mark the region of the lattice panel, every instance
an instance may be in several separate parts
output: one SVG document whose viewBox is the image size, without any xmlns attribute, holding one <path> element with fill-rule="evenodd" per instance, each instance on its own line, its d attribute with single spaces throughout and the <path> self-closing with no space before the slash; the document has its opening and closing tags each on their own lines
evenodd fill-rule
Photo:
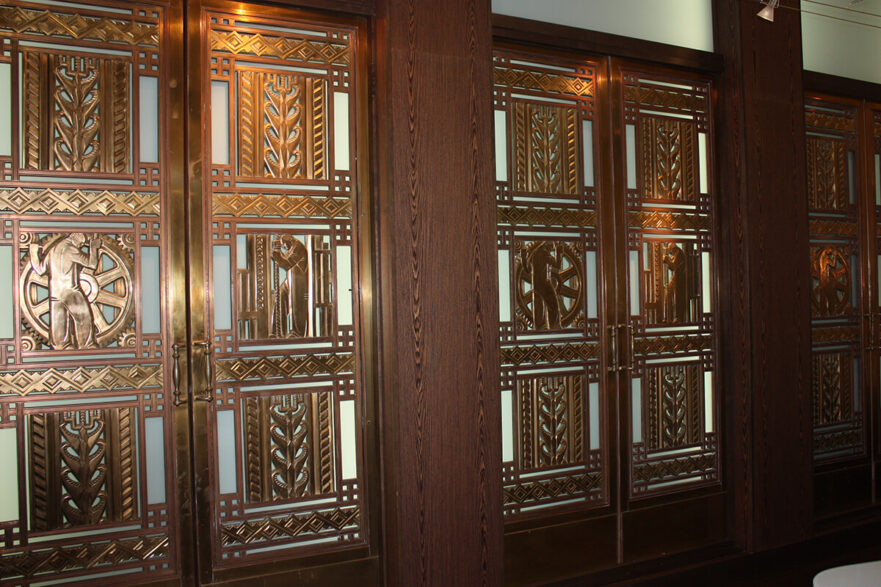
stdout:
<svg viewBox="0 0 881 587">
<path fill-rule="evenodd" d="M 856 122 L 858 112 L 855 106 L 809 99 L 806 103 L 807 190 L 810 226 L 809 230 L 811 279 L 812 352 L 812 389 L 814 444 L 814 459 L 819 463 L 851 457 L 865 453 L 863 417 L 860 401 L 863 365 L 860 352 L 862 303 L 860 294 L 860 224 L 858 173 L 856 154 L 858 146 Z"/>
<path fill-rule="evenodd" d="M 135 572 L 142 581 L 160 581 L 175 576 L 177 512 L 173 469 L 169 364 L 164 353 L 171 343 L 165 316 L 168 309 L 167 206 L 169 175 L 162 157 L 170 140 L 165 119 L 169 106 L 166 7 L 120 0 L 98 3 L 87 1 L 74 4 L 9 2 L 0 7 L 0 25 L 4 38 L 0 60 L 13 64 L 8 104 L 12 104 L 11 156 L 0 161 L 0 253 L 10 261 L 1 282 L 11 291 L 12 307 L 0 308 L 10 329 L 0 333 L 0 427 L 16 430 L 0 448 L 21 466 L 2 475 L 15 475 L 18 491 L 2 497 L 20 514 L 4 524 L 5 541 L 0 553 L 0 577 L 17 585 L 102 579 L 112 582 Z"/>
<path fill-rule="evenodd" d="M 629 426 L 631 451 L 629 492 L 632 498 L 689 489 L 718 482 L 719 456 L 716 448 L 718 388 L 715 372 L 716 339 L 716 296 L 713 290 L 715 265 L 714 196 L 712 185 L 712 117 L 710 107 L 711 86 L 705 82 L 623 71 L 623 123 L 626 165 L 625 189 L 627 210 L 628 282 L 626 336 L 619 344 L 629 341 L 630 419 Z"/>
<path fill-rule="evenodd" d="M 558 502 L 569 502 L 565 507 L 589 507 L 605 500 L 607 481 L 603 452 L 605 441 L 600 415 L 604 403 L 600 373 L 599 256 L 597 193 L 593 176 L 594 158 L 585 161 L 585 153 L 596 153 L 595 119 L 596 65 L 592 63 L 545 62 L 497 51 L 494 61 L 497 160 L 505 160 L 505 170 L 497 169 L 496 185 L 499 250 L 504 259 L 499 269 L 509 296 L 501 298 L 501 374 L 503 403 L 510 408 L 511 421 L 504 424 L 512 432 L 503 439 L 504 512 L 509 519 L 555 510 Z"/>
<path fill-rule="evenodd" d="M 357 300 L 359 259 L 357 154 L 356 83 L 360 65 L 355 63 L 356 27 L 320 27 L 306 22 L 206 11 L 206 49 L 210 67 L 203 82 L 211 91 L 211 126 L 206 130 L 208 191 L 211 204 L 211 222 L 206 239 L 213 290 L 211 335 L 216 389 L 209 443 L 217 458 L 213 471 L 214 511 L 213 564 L 219 569 L 263 560 L 295 557 L 366 542 L 362 449 L 359 439 L 363 405 Z"/>
</svg>

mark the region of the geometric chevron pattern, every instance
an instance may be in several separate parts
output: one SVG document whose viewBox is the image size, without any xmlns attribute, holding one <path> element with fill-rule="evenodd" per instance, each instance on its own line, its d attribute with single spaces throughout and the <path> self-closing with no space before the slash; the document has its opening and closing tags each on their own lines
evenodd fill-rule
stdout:
<svg viewBox="0 0 881 587">
<path fill-rule="evenodd" d="M 67 570 L 86 569 L 98 569 L 127 563 L 150 560 L 150 564 L 161 564 L 163 559 L 168 559 L 169 538 L 166 534 L 142 536 L 84 543 L 71 546 L 63 546 L 45 549 L 36 549 L 25 552 L 11 553 L 0 556 L 0 577 L 5 579 L 22 578 L 32 578 L 41 573 L 59 573 Z"/>
<path fill-rule="evenodd" d="M 318 374 L 331 374 L 336 375 L 346 372 L 354 372 L 354 355 L 350 353 L 328 353 L 330 354 L 280 357 L 262 357 L 254 359 L 231 359 L 217 361 L 217 381 L 234 381 L 257 380 L 280 378 L 289 378 L 302 375 L 311 376 Z"/>
<path fill-rule="evenodd" d="M 255 542 L 275 540 L 279 538 L 295 538 L 305 534 L 310 535 L 319 534 L 329 530 L 338 531 L 351 527 L 354 531 L 360 527 L 360 507 L 350 507 L 310 512 L 303 514 L 292 514 L 282 517 L 268 517 L 255 521 L 245 521 L 221 526 L 222 540 L 223 547 L 239 544 L 251 544 Z"/>
<path fill-rule="evenodd" d="M 127 367 L 110 366 L 88 367 L 80 367 L 72 369 L 49 368 L 41 371 L 24 370 L 0 372 L 0 394 L 16 394 L 23 397 L 36 392 L 52 394 L 61 391 L 74 391 L 82 393 L 89 391 L 107 391 L 123 389 L 142 389 L 150 387 L 158 387 L 162 385 L 162 367 L 158 365 L 138 365 Z"/>
<path fill-rule="evenodd" d="M 159 216 L 159 193 L 146 192 L 142 193 L 132 191 L 122 192 L 104 190 L 43 188 L 30 189 L 17 187 L 13 188 L 0 189 L 0 211 L 18 214 L 37 213 L 51 214 L 55 213 L 120 215 L 137 216 L 144 215 Z"/>
</svg>

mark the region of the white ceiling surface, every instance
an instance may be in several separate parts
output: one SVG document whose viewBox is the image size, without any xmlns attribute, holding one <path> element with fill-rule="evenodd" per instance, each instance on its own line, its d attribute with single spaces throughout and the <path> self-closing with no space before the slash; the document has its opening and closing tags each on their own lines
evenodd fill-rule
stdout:
<svg viewBox="0 0 881 587">
<path fill-rule="evenodd" d="M 863 0 L 857 3 L 846 0 L 801 0 L 803 52 L 803 66 L 808 70 L 877 83 L 881 83 L 881 0 Z"/>
<path fill-rule="evenodd" d="M 492 11 L 496 13 L 642 39 L 706 51 L 713 51 L 712 17 L 711 0 L 492 0 Z"/>
</svg>

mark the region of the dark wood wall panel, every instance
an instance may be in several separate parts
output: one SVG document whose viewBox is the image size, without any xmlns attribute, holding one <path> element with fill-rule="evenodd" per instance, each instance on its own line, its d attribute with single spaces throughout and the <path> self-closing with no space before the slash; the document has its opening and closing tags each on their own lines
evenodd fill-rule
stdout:
<svg viewBox="0 0 881 587">
<path fill-rule="evenodd" d="M 445 2 L 386 0 L 377 3 L 377 79 L 375 109 L 377 125 L 379 228 L 378 243 L 381 284 L 382 413 L 384 474 L 384 529 L 385 582 L 390 585 L 449 585 L 498 584 L 501 580 L 501 455 L 498 381 L 498 307 L 494 226 L 490 6 L 485 0 L 452 0 Z"/>
<path fill-rule="evenodd" d="M 732 417 L 730 473 L 734 492 L 734 522 L 740 544 L 750 549 L 760 550 L 805 539 L 812 529 L 809 289 L 809 265 L 802 252 L 807 249 L 807 209 L 805 197 L 805 154 L 800 20 L 797 1 L 785 1 L 772 24 L 756 17 L 759 4 L 718 0 L 714 4 L 717 50 L 726 59 L 720 92 L 721 111 L 719 129 L 720 201 L 725 203 L 723 233 L 727 233 L 730 268 L 721 290 L 727 292 L 732 319 L 727 334 L 731 378 L 726 406 Z"/>
</svg>

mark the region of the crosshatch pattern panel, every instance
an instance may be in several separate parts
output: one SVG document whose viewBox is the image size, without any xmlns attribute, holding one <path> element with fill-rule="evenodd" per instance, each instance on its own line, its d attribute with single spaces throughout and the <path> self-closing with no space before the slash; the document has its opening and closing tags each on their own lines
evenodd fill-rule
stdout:
<svg viewBox="0 0 881 587">
<path fill-rule="evenodd" d="M 136 574 L 142 581 L 174 575 L 175 517 L 168 382 L 166 302 L 166 232 L 167 166 L 158 147 L 165 139 L 167 60 L 164 48 L 166 10 L 158 3 L 103 2 L 92 7 L 87 0 L 78 4 L 6 2 L 0 9 L 0 88 L 10 109 L 0 115 L 11 122 L 11 135 L 0 138 L 0 272 L 6 293 L 0 306 L 0 456 L 3 462 L 0 517 L 0 577 L 21 585 L 72 578 L 85 581 L 94 576 Z"/>
<path fill-rule="evenodd" d="M 709 84 L 626 71 L 621 71 L 626 168 L 628 311 L 627 327 L 630 341 L 630 430 L 631 434 L 630 495 L 634 498 L 718 483 L 719 459 L 717 440 L 716 313 L 714 289 L 714 200 L 710 150 L 712 137 Z"/>
<path fill-rule="evenodd" d="M 359 324 L 353 284 L 358 284 L 355 210 L 358 206 L 355 170 L 355 62 L 356 30 L 210 11 L 204 13 L 210 69 L 204 87 L 211 100 L 210 153 L 207 186 L 211 199 L 208 267 L 213 288 L 213 306 L 209 309 L 214 353 L 215 392 L 209 433 L 214 461 L 214 564 L 219 568 L 245 564 L 262 559 L 304 555 L 366 542 L 366 530 L 360 421 L 363 407 L 359 352 Z"/>
<path fill-rule="evenodd" d="M 507 520 L 575 505 L 600 505 L 606 502 L 608 482 L 606 471 L 603 379 L 600 372 L 599 249 L 597 226 L 597 189 L 594 181 L 596 65 L 592 63 L 543 62 L 497 51 L 494 58 L 494 90 L 499 266 L 504 507 Z"/>
<path fill-rule="evenodd" d="M 866 439 L 860 393 L 862 376 L 860 271 L 858 262 L 860 246 L 860 212 L 856 152 L 858 147 L 856 107 L 809 100 L 806 104 L 807 195 L 809 210 L 809 250 L 811 273 L 812 362 L 812 400 L 815 461 L 822 462 L 864 454 Z"/>
</svg>

